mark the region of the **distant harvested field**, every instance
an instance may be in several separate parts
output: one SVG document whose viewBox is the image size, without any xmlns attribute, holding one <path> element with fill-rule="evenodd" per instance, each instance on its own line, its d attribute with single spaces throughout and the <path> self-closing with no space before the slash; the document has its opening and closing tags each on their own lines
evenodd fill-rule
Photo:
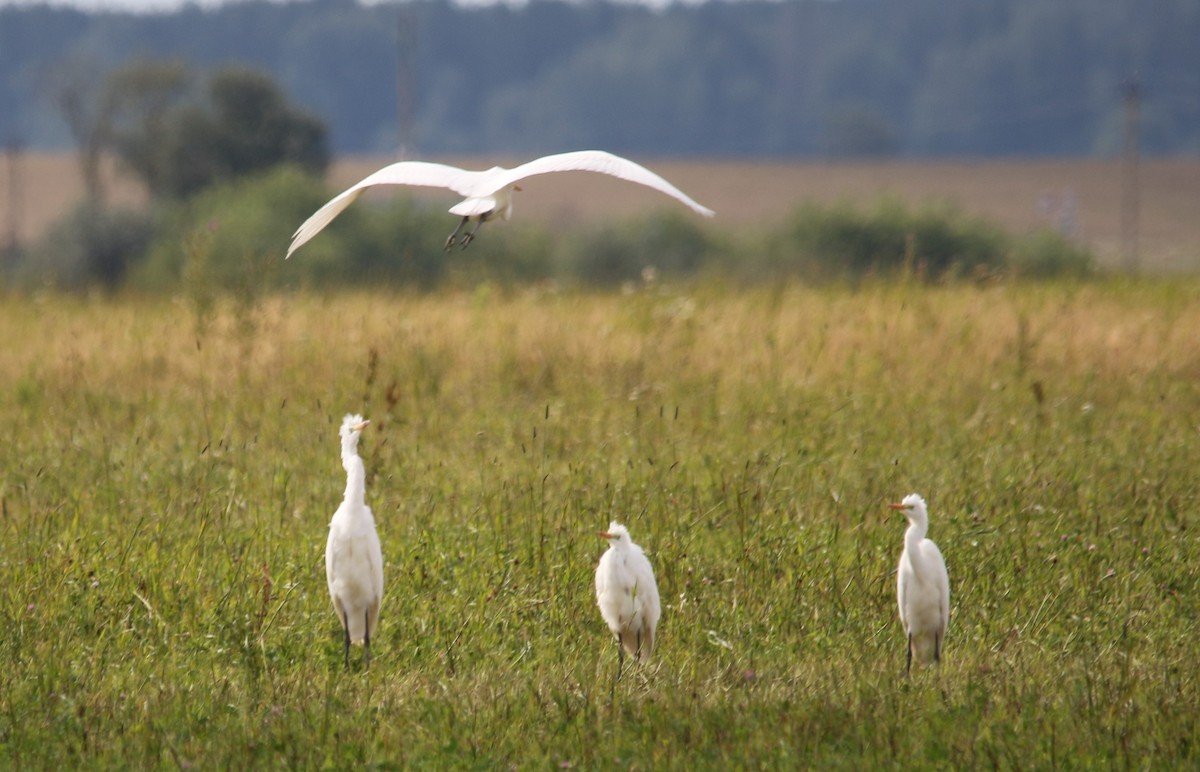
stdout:
<svg viewBox="0 0 1200 772">
<path fill-rule="evenodd" d="M 1017 232 L 1053 222 L 1064 201 L 1074 200 L 1076 234 L 1110 266 L 1120 263 L 1122 166 L 1117 160 L 880 162 L 664 161 L 640 159 L 718 213 L 716 223 L 739 227 L 772 224 L 806 201 L 830 202 L 847 199 L 869 205 L 888 193 L 912 202 L 950 201 L 965 212 L 981 215 Z M 1144 267 L 1158 272 L 1200 270 L 1200 158 L 1146 160 L 1141 166 L 1139 242 Z M 9 158 L 0 166 L 0 225 L 6 238 L 15 224 L 20 239 L 40 237 L 82 194 L 81 180 L 73 155 L 29 153 L 14 166 Z M 518 217 L 551 225 L 571 225 L 601 217 L 621 217 L 667 203 L 655 193 L 593 175 L 571 174 L 545 176 L 529 183 L 517 203 Z M 390 160 L 355 156 L 336 163 L 330 173 L 330 186 L 341 190 Z M 144 192 L 109 165 L 106 176 L 111 201 L 134 204 L 144 201 Z M 517 164 L 521 158 L 436 158 L 470 168 Z M 431 191 L 418 194 L 451 204 L 455 200 L 450 193 Z"/>
</svg>

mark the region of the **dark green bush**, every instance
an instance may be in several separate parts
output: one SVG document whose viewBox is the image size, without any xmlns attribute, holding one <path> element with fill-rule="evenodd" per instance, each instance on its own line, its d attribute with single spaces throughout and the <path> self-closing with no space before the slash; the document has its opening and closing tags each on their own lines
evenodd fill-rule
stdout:
<svg viewBox="0 0 1200 772">
<path fill-rule="evenodd" d="M 322 182 L 296 167 L 280 167 L 263 174 L 208 188 L 186 202 L 169 204 L 158 216 L 80 208 L 29 258 L 17 276 L 65 287 L 118 286 L 128 280 L 141 289 L 175 291 L 181 287 L 207 293 L 233 292 L 248 297 L 264 289 L 396 285 L 423 288 L 484 283 L 527 283 L 553 278 L 605 287 L 640 279 L 649 267 L 665 279 L 687 279 L 702 273 L 760 283 L 792 277 L 825 280 L 904 272 L 932 280 L 1008 273 L 1033 278 L 1088 275 L 1093 262 L 1090 253 L 1051 231 L 1015 238 L 991 224 L 941 205 L 910 209 L 897 199 L 885 199 L 869 211 L 844 203 L 833 207 L 805 206 L 766 236 L 747 230 L 737 242 L 718 238 L 718 231 L 689 213 L 665 210 L 628 221 L 598 223 L 562 237 L 530 223 L 487 223 L 470 249 L 445 252 L 442 245 L 458 219 L 446 213 L 444 203 L 416 202 L 402 191 L 362 197 L 285 263 L 284 258 L 295 229 L 334 194 Z"/>
<path fill-rule="evenodd" d="M 319 181 L 293 167 L 281 167 L 265 174 L 211 187 L 186 202 L 173 206 L 165 216 L 144 264 L 137 273 L 137 282 L 147 288 L 169 289 L 177 286 L 184 278 L 190 262 L 204 262 L 204 277 L 218 287 L 230 288 L 250 280 L 253 274 L 260 281 L 283 284 L 299 283 L 301 277 L 275 270 L 286 253 L 292 230 L 327 199 L 325 188 Z M 339 240 L 335 232 L 324 244 L 315 244 L 309 262 L 333 260 L 329 252 Z"/>
<path fill-rule="evenodd" d="M 155 241 L 148 260 L 138 275 L 143 286 L 166 288 L 184 281 L 206 280 L 218 289 L 236 290 L 251 283 L 264 287 L 309 287 L 403 285 L 431 288 L 447 280 L 450 271 L 471 281 L 529 281 L 549 275 L 550 240 L 540 230 L 504 224 L 485 224 L 472 248 L 444 253 L 444 241 L 458 221 L 440 206 L 417 202 L 400 191 L 381 196 L 365 196 L 341 213 L 333 222 L 284 262 L 294 229 L 334 195 L 323 183 L 295 167 L 280 167 L 268 173 L 209 188 L 172 211 Z"/>
<path fill-rule="evenodd" d="M 1071 242 L 1068 238 L 1052 230 L 1040 229 L 1016 240 L 1009 261 L 1011 270 L 1019 276 L 1038 279 L 1058 277 L 1082 278 L 1091 275 L 1094 270 L 1094 258 L 1090 251 Z"/>
<path fill-rule="evenodd" d="M 63 289 L 79 289 L 98 286 L 110 291 L 118 288 L 124 281 L 129 270 L 143 255 L 153 236 L 155 226 L 150 214 L 124 209 L 107 209 L 85 204 L 77 207 L 51 231 L 44 241 L 29 252 L 17 273 L 20 280 L 26 283 L 50 284 Z"/>
<path fill-rule="evenodd" d="M 268 173 L 209 188 L 175 210 L 157 238 L 142 278 L 152 286 L 168 286 L 184 279 L 187 261 L 205 261 L 204 276 L 218 287 L 232 290 L 250 280 L 271 287 L 350 285 L 366 286 L 380 282 L 411 282 L 431 286 L 441 277 L 444 262 L 437 235 L 447 220 L 406 200 L 383 204 L 368 198 L 355 203 L 284 263 L 294 230 L 333 195 L 320 181 L 293 167 L 280 167 Z"/>
<path fill-rule="evenodd" d="M 570 277 L 585 283 L 611 285 L 639 279 L 645 269 L 652 269 L 665 278 L 678 278 L 694 275 L 721 256 L 722 251 L 695 216 L 673 211 L 662 211 L 619 225 L 609 223 L 593 226 L 579 233 L 566 248 L 564 258 L 564 271 Z"/>
<path fill-rule="evenodd" d="M 969 275 L 997 271 L 1003 267 L 1007 256 L 1007 239 L 1000 229 L 982 220 L 966 217 L 947 207 L 930 207 L 912 210 L 897 198 L 885 198 L 870 212 L 845 203 L 828 208 L 810 204 L 799 209 L 784 226 L 773 247 L 775 269 L 826 276 L 853 276 L 909 270 L 930 278 Z"/>
</svg>

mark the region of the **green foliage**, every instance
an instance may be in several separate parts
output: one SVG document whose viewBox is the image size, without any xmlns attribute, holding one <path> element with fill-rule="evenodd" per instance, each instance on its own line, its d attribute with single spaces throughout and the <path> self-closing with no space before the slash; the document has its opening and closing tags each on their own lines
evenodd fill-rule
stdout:
<svg viewBox="0 0 1200 772">
<path fill-rule="evenodd" d="M 1195 441 L 1200 392 L 1194 334 L 1200 323 L 1200 287 L 1193 281 L 1163 283 L 958 286 L 868 284 L 856 291 L 781 284 L 749 292 L 597 294 L 383 295 L 260 297 L 250 330 L 220 301 L 199 333 L 173 300 L 113 301 L 52 295 L 0 303 L 0 424 L 11 428 L 0 454 L 0 712 L 0 765 L 12 768 L 854 768 L 1194 768 L 1200 691 L 1195 671 L 1200 445 Z M 340 630 L 327 596 L 322 562 L 327 523 L 345 484 L 335 432 L 342 412 L 361 409 L 373 422 L 362 442 L 368 495 L 383 541 L 387 587 L 371 670 L 342 671 Z M 896 618 L 894 572 L 905 526 L 883 504 L 916 489 L 931 502 L 931 535 L 948 559 L 953 607 L 943 666 L 904 677 L 904 639 Z M 604 544 L 592 534 L 617 518 L 649 552 L 665 606 L 654 660 L 627 670 L 613 688 L 617 651 L 593 603 L 592 572 Z"/>
<path fill-rule="evenodd" d="M 333 195 L 319 180 L 293 166 L 282 166 L 268 173 L 209 188 L 172 210 L 136 278 L 141 287 L 164 289 L 201 282 L 212 291 L 240 294 L 256 289 L 401 286 L 429 289 L 458 275 L 471 284 L 482 281 L 532 281 L 548 276 L 549 249 L 546 235 L 534 229 L 491 224 L 483 227 L 488 247 L 446 254 L 442 246 L 455 221 L 440 208 L 419 204 L 400 193 L 382 202 L 369 198 L 357 202 L 284 264 L 292 230 Z"/>
<path fill-rule="evenodd" d="M 654 9 L 633 2 L 466 4 L 435 0 L 415 3 L 233 3 L 161 14 L 84 13 L 25 2 L 0 6 L 0 136 L 18 133 L 46 147 L 66 147 L 71 139 L 35 74 L 82 55 L 94 59 L 93 76 L 104 75 L 128 54 L 187 59 L 198 72 L 235 60 L 271 74 L 293 98 L 326 120 L 337 153 L 387 153 L 403 146 L 429 153 L 545 153 L 549 148 L 606 147 L 644 156 L 885 154 L 946 156 L 1081 155 L 1114 153 L 1121 147 L 1121 81 L 1136 73 L 1145 88 L 1143 147 L 1151 153 L 1195 153 L 1200 147 L 1200 103 L 1195 98 L 1200 61 L 1200 6 L 1193 0 L 1155 0 L 1153 14 L 1126 0 L 955 0 L 887 0 L 677 3 Z"/>
<path fill-rule="evenodd" d="M 644 271 L 652 271 L 666 278 L 678 278 L 694 276 L 719 256 L 719 248 L 704 226 L 694 215 L 665 210 L 620 224 L 595 225 L 578 234 L 566 248 L 565 267 L 567 276 L 589 285 L 610 286 L 624 282 L 641 280 Z"/>
<path fill-rule="evenodd" d="M 156 226 L 152 216 L 144 212 L 124 209 L 103 209 L 85 203 L 78 206 L 60 223 L 24 259 L 24 263 L 16 271 L 18 283 L 47 284 L 64 289 L 82 289 L 96 286 L 108 290 L 118 289 L 124 283 L 131 268 L 144 253 L 153 238 Z"/>
<path fill-rule="evenodd" d="M 1017 275 L 1032 278 L 1070 277 L 1081 278 L 1094 274 L 1094 257 L 1088 250 L 1074 243 L 1058 232 L 1048 229 L 1040 229 L 1015 240 L 1008 262 L 1009 268 Z"/>
<path fill-rule="evenodd" d="M 166 194 L 171 188 L 169 179 L 182 173 L 176 166 L 183 164 L 189 169 L 194 156 L 184 152 L 186 139 L 176 125 L 180 115 L 188 112 L 185 108 L 192 85 L 192 74 L 183 62 L 176 60 L 153 60 L 135 59 L 124 65 L 109 76 L 101 89 L 103 106 L 97 119 L 104 145 L 120 159 L 126 169 L 142 181 L 151 192 Z"/>
<path fill-rule="evenodd" d="M 284 223 L 299 223 L 326 200 L 325 188 L 316 179 L 293 167 L 281 167 L 266 174 L 211 187 L 185 203 L 172 207 L 135 279 L 145 289 L 169 289 L 178 285 L 189 270 L 191 280 L 203 276 L 205 283 L 217 289 L 231 291 L 254 284 L 277 286 L 282 282 L 300 283 L 302 275 L 296 272 L 286 273 L 278 270 L 290 236 Z M 325 254 L 325 261 L 336 264 L 333 255 Z"/>
<path fill-rule="evenodd" d="M 279 165 L 293 164 L 319 175 L 329 162 L 323 123 L 291 104 L 267 74 L 240 66 L 226 66 L 208 78 L 204 95 L 195 95 L 190 88 L 191 74 L 179 61 L 137 60 L 115 72 L 106 85 L 106 108 L 100 118 L 110 145 L 127 167 L 140 178 L 154 195 L 183 199 L 211 185 L 258 173 Z"/>
<path fill-rule="evenodd" d="M 877 273 L 892 274 L 903 272 L 932 279 L 984 276 L 1004 271 L 1018 244 L 999 228 L 979 218 L 966 217 L 948 206 L 930 205 L 913 209 L 897 198 L 883 198 L 873 210 L 863 210 L 848 202 L 829 207 L 812 204 L 801 207 L 785 224 L 766 251 L 767 272 L 797 273 L 814 277 L 860 277 Z M 1047 241 L 1019 241 L 1021 267 L 1037 265 L 1039 277 L 1054 275 L 1060 270 L 1078 274 L 1081 264 L 1065 256 L 1068 245 L 1060 240 L 1059 258 L 1051 259 L 1044 250 L 1053 249 Z M 1083 259 L 1087 253 L 1072 247 L 1073 253 Z"/>
</svg>

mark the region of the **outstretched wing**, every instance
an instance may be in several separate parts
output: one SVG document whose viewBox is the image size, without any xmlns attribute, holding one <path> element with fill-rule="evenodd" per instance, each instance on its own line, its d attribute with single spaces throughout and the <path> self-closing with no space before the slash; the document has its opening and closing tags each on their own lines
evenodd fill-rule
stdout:
<svg viewBox="0 0 1200 772">
<path fill-rule="evenodd" d="M 707 217 L 713 216 L 713 211 L 701 205 L 663 178 L 635 162 L 604 151 L 586 150 L 546 156 L 510 169 L 495 169 L 485 173 L 492 192 L 529 177 L 552 172 L 575 171 L 585 171 L 605 174 L 649 187 L 677 199 L 695 211 Z"/>
<path fill-rule="evenodd" d="M 326 203 L 304 222 L 295 233 L 287 254 L 288 257 L 323 229 L 344 210 L 354 202 L 365 189 L 379 185 L 403 185 L 446 188 L 467 196 L 475 187 L 475 182 L 481 173 L 441 164 L 411 161 L 394 163 L 376 171 Z"/>
</svg>

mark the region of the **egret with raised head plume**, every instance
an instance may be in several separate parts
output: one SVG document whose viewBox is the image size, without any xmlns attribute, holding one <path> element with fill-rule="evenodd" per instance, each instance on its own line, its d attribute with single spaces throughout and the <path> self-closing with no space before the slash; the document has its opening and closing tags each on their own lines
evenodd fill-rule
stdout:
<svg viewBox="0 0 1200 772">
<path fill-rule="evenodd" d="M 619 664 L 616 679 L 620 678 L 626 651 L 637 660 L 648 659 L 653 652 L 657 625 L 661 614 L 659 595 L 652 567 L 643 550 L 632 541 L 626 527 L 614 521 L 597 535 L 609 541 L 609 548 L 602 556 L 595 572 L 595 586 L 597 603 L 603 618 L 616 639 L 619 653 Z"/>
</svg>

